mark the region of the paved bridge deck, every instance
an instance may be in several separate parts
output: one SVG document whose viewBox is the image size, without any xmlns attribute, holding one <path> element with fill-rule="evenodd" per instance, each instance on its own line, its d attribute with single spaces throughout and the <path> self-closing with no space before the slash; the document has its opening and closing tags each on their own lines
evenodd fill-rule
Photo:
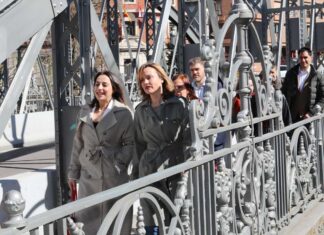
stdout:
<svg viewBox="0 0 324 235">
<path fill-rule="evenodd" d="M 316 202 L 312 202 L 308 207 L 305 212 L 296 215 L 291 221 L 289 226 L 284 228 L 282 231 L 280 231 L 279 235 L 320 235 L 324 234 L 324 214 L 323 216 L 324 208 L 324 201 L 323 199 L 321 200 Z"/>
<path fill-rule="evenodd" d="M 54 144 L 47 144 L 45 145 L 37 146 L 21 148 L 16 149 L 9 151 L 4 152 L 0 152 L 0 179 L 3 178 L 26 172 L 36 171 L 40 169 L 55 165 L 55 149 Z"/>
</svg>

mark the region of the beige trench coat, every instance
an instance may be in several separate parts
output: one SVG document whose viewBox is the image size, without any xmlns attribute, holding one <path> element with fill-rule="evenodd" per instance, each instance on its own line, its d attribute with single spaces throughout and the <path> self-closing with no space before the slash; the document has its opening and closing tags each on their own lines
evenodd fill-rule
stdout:
<svg viewBox="0 0 324 235">
<path fill-rule="evenodd" d="M 101 121 L 94 127 L 92 120 L 90 116 L 91 109 L 88 105 L 81 108 L 78 128 L 74 140 L 70 165 L 68 171 L 68 178 L 78 180 L 79 184 L 78 198 L 82 198 L 111 188 L 119 185 L 128 182 L 129 178 L 127 174 L 127 169 L 132 157 L 134 143 L 133 140 L 133 117 L 131 111 L 123 104 L 113 99 L 113 107 Z M 102 221 L 114 202 L 107 202 L 82 211 L 76 214 L 77 221 L 85 223 L 84 230 L 88 234 L 95 234 L 99 228 Z"/>
</svg>

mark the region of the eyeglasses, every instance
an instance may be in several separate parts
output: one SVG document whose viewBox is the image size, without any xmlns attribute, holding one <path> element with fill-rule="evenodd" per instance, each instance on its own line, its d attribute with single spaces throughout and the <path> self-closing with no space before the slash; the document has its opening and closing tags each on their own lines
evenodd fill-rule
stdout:
<svg viewBox="0 0 324 235">
<path fill-rule="evenodd" d="M 178 85 L 180 86 L 175 86 L 175 90 L 177 91 L 181 91 L 185 89 L 185 85 Z"/>
</svg>

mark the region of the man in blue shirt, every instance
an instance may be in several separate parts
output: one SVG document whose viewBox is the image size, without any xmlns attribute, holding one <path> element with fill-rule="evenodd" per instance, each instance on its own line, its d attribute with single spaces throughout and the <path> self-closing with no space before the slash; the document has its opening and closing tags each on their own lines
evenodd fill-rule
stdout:
<svg viewBox="0 0 324 235">
<path fill-rule="evenodd" d="M 189 68 L 192 79 L 193 79 L 192 84 L 193 87 L 196 95 L 200 100 L 202 100 L 204 95 L 205 89 L 206 76 L 205 75 L 205 66 L 204 68 L 205 61 L 204 61 L 199 57 L 195 57 L 189 60 Z M 223 148 L 224 147 L 225 139 L 226 138 L 225 133 L 220 133 L 219 135 L 218 133 L 216 140 L 214 144 L 214 149 L 215 151 Z M 218 88 L 216 89 L 221 89 L 222 87 L 222 83 L 221 79 L 218 79 Z"/>
<path fill-rule="evenodd" d="M 206 79 L 205 75 L 204 64 L 205 62 L 199 57 L 195 57 L 189 60 L 189 67 L 192 79 L 193 79 L 192 84 L 193 88 L 194 88 L 196 95 L 199 99 L 202 99 L 204 94 L 205 81 Z"/>
</svg>

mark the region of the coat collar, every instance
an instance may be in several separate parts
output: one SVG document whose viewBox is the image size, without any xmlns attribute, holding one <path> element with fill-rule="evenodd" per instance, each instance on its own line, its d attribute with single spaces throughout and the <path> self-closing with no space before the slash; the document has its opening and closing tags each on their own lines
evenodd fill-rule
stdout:
<svg viewBox="0 0 324 235">
<path fill-rule="evenodd" d="M 90 118 L 91 109 L 89 105 L 85 105 L 81 107 L 80 114 L 80 120 L 86 123 L 91 125 L 92 123 L 91 116 Z"/>
<path fill-rule="evenodd" d="M 121 108 L 119 104 L 116 103 L 119 101 L 113 100 L 112 99 L 113 103 L 111 110 L 103 117 L 103 118 L 98 124 L 98 129 L 106 130 L 109 129 L 117 123 L 117 119 L 115 115 L 116 112 Z"/>
<path fill-rule="evenodd" d="M 172 96 L 164 100 L 163 105 L 165 105 L 175 103 L 179 103 L 179 99 L 181 102 L 185 102 L 185 99 L 181 97 Z M 136 106 L 136 109 L 142 108 L 150 106 L 150 104 L 149 100 L 143 100 L 141 103 Z"/>
<path fill-rule="evenodd" d="M 99 128 L 108 129 L 115 125 L 117 123 L 117 119 L 115 115 L 115 113 L 128 107 L 118 101 L 113 99 L 112 101 L 113 103 L 112 108 L 104 117 L 98 124 Z M 91 115 L 92 109 L 89 105 L 86 105 L 82 107 L 80 113 L 80 120 L 90 125 L 93 125 L 93 122 L 90 115 Z"/>
<path fill-rule="evenodd" d="M 300 64 L 295 65 L 292 69 L 293 73 L 297 76 L 300 68 Z M 316 71 L 315 68 L 311 63 L 310 68 L 309 77 L 312 77 L 315 73 L 316 75 Z"/>
</svg>

